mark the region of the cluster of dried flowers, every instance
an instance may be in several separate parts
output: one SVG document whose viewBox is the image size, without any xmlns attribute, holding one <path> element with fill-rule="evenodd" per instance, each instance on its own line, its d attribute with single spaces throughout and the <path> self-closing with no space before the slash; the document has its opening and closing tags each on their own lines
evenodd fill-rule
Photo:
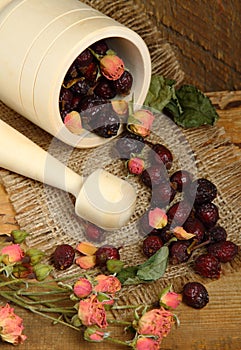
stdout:
<svg viewBox="0 0 241 350">
<path fill-rule="evenodd" d="M 5 306 L 0 306 L 0 336 L 2 340 L 16 345 L 22 343 L 27 338 L 23 333 L 23 320 L 14 313 L 14 308 L 10 307 L 9 302 L 46 317 L 52 320 L 66 325 L 79 331 L 84 331 L 84 339 L 91 342 L 98 342 L 106 341 L 125 345 L 133 349 L 141 350 L 148 349 L 152 350 L 159 349 L 162 341 L 169 333 L 176 322 L 177 318 L 173 311 L 181 302 L 181 295 L 172 291 L 170 286 L 163 291 L 159 298 L 159 306 L 154 308 L 150 305 L 116 305 L 118 294 L 122 287 L 120 280 L 113 274 L 106 274 L 100 273 L 94 276 L 87 273 L 55 279 L 47 278 L 53 267 L 40 262 L 45 254 L 36 250 L 23 248 L 21 243 L 24 243 L 27 233 L 23 231 L 13 231 L 11 235 L 11 242 L 4 242 L 0 247 L 0 296 L 8 301 Z M 107 326 L 114 323 L 123 327 L 123 331 L 132 330 L 130 340 L 114 339 Z M 111 311 L 119 309 L 134 309 L 134 317 L 129 321 L 117 320 Z M 31 288 L 38 289 L 39 300 L 34 295 L 35 305 L 29 303 L 32 299 Z M 48 300 L 48 286 L 52 288 L 50 292 L 55 293 L 55 301 Z M 56 317 L 51 315 L 56 313 Z M 21 285 L 21 293 L 19 291 Z"/>
</svg>

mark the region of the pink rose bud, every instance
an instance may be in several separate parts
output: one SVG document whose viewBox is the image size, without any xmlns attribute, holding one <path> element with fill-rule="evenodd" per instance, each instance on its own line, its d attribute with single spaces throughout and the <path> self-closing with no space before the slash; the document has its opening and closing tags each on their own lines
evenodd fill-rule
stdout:
<svg viewBox="0 0 241 350">
<path fill-rule="evenodd" d="M 133 349 L 140 350 L 159 350 L 160 348 L 160 342 L 152 338 L 146 337 L 141 337 L 136 340 L 135 348 Z"/>
<path fill-rule="evenodd" d="M 115 80 L 119 79 L 124 72 L 125 68 L 124 69 L 124 64 L 123 60 L 116 55 L 112 54 L 114 55 L 105 55 L 100 61 L 100 66 L 101 72 L 107 79 L 111 80 Z"/>
<path fill-rule="evenodd" d="M 82 125 L 81 118 L 79 113 L 75 111 L 72 111 L 66 115 L 64 119 L 64 123 L 68 130 L 74 134 L 79 135 L 83 130 Z"/>
<path fill-rule="evenodd" d="M 127 122 L 128 128 L 130 131 L 143 137 L 149 136 L 150 134 L 150 130 L 151 130 L 154 119 L 154 115 L 148 110 L 140 109 L 142 110 L 137 110 L 137 111 L 130 115 Z"/>
<path fill-rule="evenodd" d="M 84 333 L 84 339 L 91 342 L 101 342 L 109 336 L 109 332 L 105 332 L 98 328 L 94 326 L 89 326 L 91 327 L 87 327 Z"/>
<path fill-rule="evenodd" d="M 102 274 L 97 276 L 96 275 L 95 282 L 97 283 L 94 288 L 95 291 L 109 294 L 113 295 L 121 289 L 121 284 L 118 278 L 110 275 L 108 276 Z"/>
<path fill-rule="evenodd" d="M 142 173 L 145 167 L 145 163 L 143 159 L 136 157 L 132 158 L 127 162 L 127 164 L 128 170 L 130 174 L 139 175 Z"/>
<path fill-rule="evenodd" d="M 172 308 L 170 309 L 175 309 L 178 307 L 182 300 L 182 295 L 171 291 L 171 286 L 169 286 L 166 288 L 161 292 L 159 302 L 160 300 L 160 305 L 167 309 Z"/>
<path fill-rule="evenodd" d="M 84 278 L 80 278 L 74 285 L 73 289 L 76 296 L 80 298 L 84 298 L 88 296 L 92 291 L 92 285 L 88 279 Z"/>
<path fill-rule="evenodd" d="M 19 316 L 14 313 L 14 309 L 9 306 L 9 304 L 6 304 L 6 306 L 1 306 L 0 309 L 0 336 L 2 340 L 10 343 L 14 345 L 22 344 L 25 339 L 27 338 L 26 336 L 22 334 L 24 328 L 23 325 L 23 320 Z"/>
<path fill-rule="evenodd" d="M 17 262 L 21 261 L 22 260 L 24 256 L 24 252 L 21 248 L 19 244 L 10 244 L 12 245 L 5 246 L 5 247 L 1 249 L 2 261 L 7 265 Z"/>
<path fill-rule="evenodd" d="M 159 229 L 160 229 L 166 226 L 168 221 L 166 213 L 162 209 L 158 208 L 156 208 L 154 209 L 149 211 L 148 217 L 149 219 L 149 225 L 154 228 Z"/>
<path fill-rule="evenodd" d="M 189 233 L 187 231 L 186 232 L 184 228 L 180 226 L 176 226 L 173 231 L 174 234 L 177 239 L 182 240 L 187 240 L 192 238 L 196 236 L 195 234 Z"/>
</svg>

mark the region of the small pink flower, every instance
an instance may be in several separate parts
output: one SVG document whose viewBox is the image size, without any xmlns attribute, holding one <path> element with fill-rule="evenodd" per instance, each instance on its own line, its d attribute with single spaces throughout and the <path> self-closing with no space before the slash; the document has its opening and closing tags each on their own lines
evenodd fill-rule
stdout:
<svg viewBox="0 0 241 350">
<path fill-rule="evenodd" d="M 118 278 L 115 277 L 110 275 L 108 276 L 102 274 L 97 276 L 96 276 L 95 280 L 97 283 L 97 284 L 94 288 L 95 291 L 109 294 L 113 295 L 118 291 L 121 289 L 121 284 Z"/>
<path fill-rule="evenodd" d="M 75 111 L 72 111 L 66 115 L 64 119 L 64 123 L 68 130 L 74 134 L 80 135 L 82 131 L 83 131 L 81 118 L 79 113 Z"/>
<path fill-rule="evenodd" d="M 80 278 L 74 285 L 73 289 L 76 296 L 80 298 L 84 298 L 88 296 L 92 291 L 92 285 L 88 279 L 84 278 Z"/>
<path fill-rule="evenodd" d="M 159 341 L 160 341 L 169 334 L 170 331 L 174 322 L 174 318 L 173 314 L 169 311 L 164 309 L 165 308 L 161 308 L 159 309 L 153 309 L 145 313 L 140 319 L 138 323 L 138 327 L 137 330 L 139 334 L 144 335 L 150 335 L 157 336 Z"/>
<path fill-rule="evenodd" d="M 160 296 L 160 304 L 165 308 L 170 308 L 175 309 L 178 307 L 182 300 L 182 295 L 178 293 L 173 292 L 169 289 L 171 289 L 171 285 L 163 290 Z"/>
<path fill-rule="evenodd" d="M 142 337 L 138 338 L 135 345 L 135 349 L 138 350 L 159 350 L 160 348 L 160 342 L 154 339 L 146 337 Z"/>
<path fill-rule="evenodd" d="M 166 226 L 168 221 L 167 216 L 164 210 L 163 210 L 159 208 L 155 208 L 155 209 L 149 211 L 148 217 L 149 221 L 149 225 L 154 228 L 159 229 L 160 229 Z"/>
<path fill-rule="evenodd" d="M 148 110 L 141 109 L 136 111 L 131 115 L 129 116 L 128 121 L 128 128 L 130 131 L 143 137 L 149 136 L 150 135 L 150 131 L 154 120 L 154 115 Z"/>
<path fill-rule="evenodd" d="M 23 343 L 23 341 L 27 338 L 26 336 L 22 334 L 23 328 L 24 329 L 22 320 L 19 316 L 14 313 L 14 309 L 9 306 L 9 304 L 5 304 L 7 305 L 5 306 L 0 307 L 0 335 L 3 341 L 5 341 L 11 343 L 15 345 Z"/>
<path fill-rule="evenodd" d="M 123 60 L 116 55 L 110 55 L 106 54 L 100 61 L 100 66 L 101 72 L 107 79 L 111 80 L 115 80 L 119 79 L 124 72 L 125 68 L 124 69 L 124 64 Z"/>
<path fill-rule="evenodd" d="M 24 256 L 24 252 L 21 248 L 19 244 L 10 244 L 12 245 L 5 246 L 1 251 L 1 255 L 6 255 L 2 260 L 6 265 L 21 261 L 22 260 Z"/>
<path fill-rule="evenodd" d="M 84 333 L 84 339 L 91 342 L 101 342 L 110 335 L 109 334 L 109 333 L 101 330 L 94 326 L 90 326 L 92 327 L 87 327 Z"/>
<path fill-rule="evenodd" d="M 140 175 L 143 171 L 145 166 L 145 163 L 143 159 L 136 157 L 132 158 L 127 162 L 127 165 L 129 173 L 136 175 Z"/>
<path fill-rule="evenodd" d="M 83 325 L 88 326 L 96 325 L 101 328 L 105 328 L 107 327 L 106 312 L 104 306 L 101 302 L 99 302 L 96 295 L 91 295 L 90 297 L 80 301 L 79 306 L 78 315 Z"/>
</svg>

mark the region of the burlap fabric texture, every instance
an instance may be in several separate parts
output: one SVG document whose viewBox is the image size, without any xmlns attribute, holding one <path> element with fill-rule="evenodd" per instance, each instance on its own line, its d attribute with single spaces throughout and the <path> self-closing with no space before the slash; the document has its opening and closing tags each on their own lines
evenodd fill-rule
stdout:
<svg viewBox="0 0 241 350">
<path fill-rule="evenodd" d="M 218 197 L 215 202 L 220 208 L 220 218 L 219 223 L 227 229 L 229 239 L 240 245 L 241 214 L 239 210 L 241 195 L 240 174 L 241 164 L 240 155 L 226 137 L 224 130 L 216 127 L 204 127 L 187 131 L 183 131 L 173 125 L 167 117 L 156 121 L 150 140 L 154 142 L 162 142 L 170 148 L 174 156 L 174 165 L 171 172 L 181 168 L 192 171 L 195 176 L 207 177 L 218 186 Z M 16 212 L 16 219 L 20 227 L 31 233 L 27 243 L 32 247 L 39 247 L 50 255 L 57 244 L 68 243 L 74 246 L 82 240 L 86 240 L 82 223 L 74 213 L 73 199 L 67 194 L 59 190 L 44 185 L 5 170 L 1 169 L 0 173 L 2 181 L 9 195 Z M 181 84 L 184 78 L 184 74 L 180 67 L 172 47 L 162 39 L 161 34 L 153 23 L 144 2 L 138 0 L 118 1 L 85 0 L 86 3 L 106 14 L 134 30 L 142 36 L 148 46 L 152 60 L 152 68 L 153 74 L 160 74 L 176 80 L 177 84 Z M 114 174 L 123 178 L 128 175 L 123 162 L 118 159 L 110 157 L 111 149 L 115 141 L 104 146 L 89 150 L 74 149 L 53 138 L 48 134 L 19 115 L 0 102 L 0 118 L 4 120 L 78 173 L 88 174 L 96 168 L 102 167 Z M 134 214 L 129 224 L 116 232 L 106 234 L 101 244 L 110 243 L 120 247 L 121 259 L 125 261 L 127 265 L 135 265 L 145 260 L 141 251 L 142 238 L 139 233 L 138 224 L 139 219 L 149 206 L 150 194 L 137 178 L 127 179 L 135 186 L 138 195 L 136 209 Z M 163 278 L 153 283 L 147 285 L 131 286 L 124 289 L 118 303 L 127 303 L 154 302 L 162 288 L 171 283 L 179 290 L 186 280 L 201 279 L 191 271 L 193 258 L 187 263 L 176 266 L 169 266 Z M 231 270 L 240 266 L 240 256 L 232 264 L 225 265 L 225 270 Z M 74 266 L 62 274 L 70 274 L 80 270 Z"/>
</svg>

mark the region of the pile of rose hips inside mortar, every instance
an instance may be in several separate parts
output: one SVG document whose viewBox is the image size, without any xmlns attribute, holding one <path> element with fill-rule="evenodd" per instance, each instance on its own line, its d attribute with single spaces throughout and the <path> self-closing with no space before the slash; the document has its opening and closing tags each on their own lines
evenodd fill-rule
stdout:
<svg viewBox="0 0 241 350">
<path fill-rule="evenodd" d="M 120 126 L 119 103 L 115 104 L 113 99 L 118 97 L 122 100 L 126 96 L 130 94 L 133 82 L 133 77 L 126 67 L 122 59 L 110 48 L 105 40 L 100 40 L 84 50 L 74 61 L 71 65 L 66 74 L 60 91 L 59 102 L 60 115 L 66 127 L 72 132 L 80 135 L 83 128 L 105 138 L 109 138 L 117 135 Z"/>
</svg>

